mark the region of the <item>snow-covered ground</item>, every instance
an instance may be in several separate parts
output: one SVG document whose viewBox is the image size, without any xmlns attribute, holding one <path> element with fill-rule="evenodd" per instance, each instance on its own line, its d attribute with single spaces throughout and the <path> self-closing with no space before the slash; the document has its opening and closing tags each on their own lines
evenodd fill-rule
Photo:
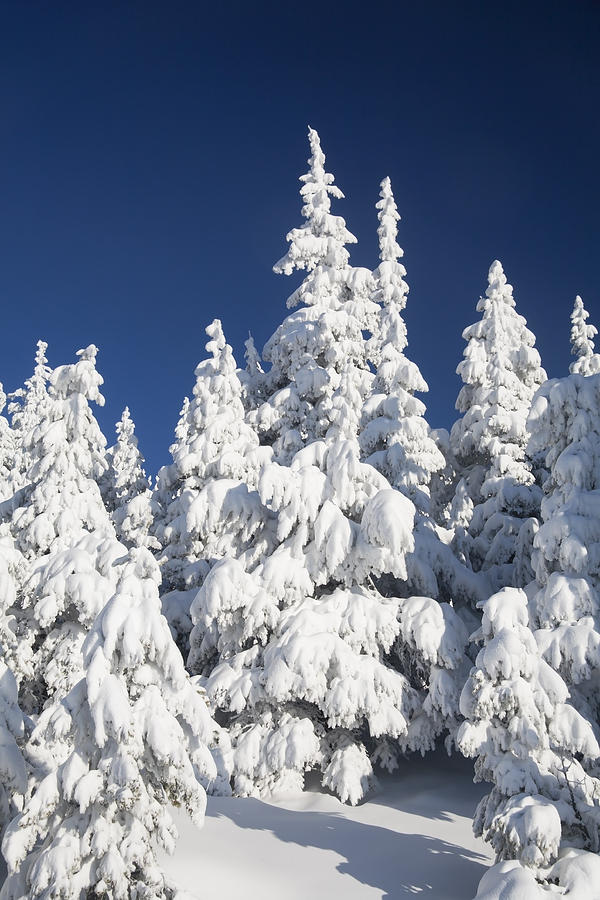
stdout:
<svg viewBox="0 0 600 900">
<path fill-rule="evenodd" d="M 269 802 L 252 799 L 209 798 L 205 827 L 199 832 L 180 814 L 175 816 L 181 836 L 174 857 L 163 857 L 164 866 L 181 889 L 199 900 L 307 900 L 370 900 L 420 895 L 428 900 L 468 900 L 475 896 L 478 882 L 493 858 L 487 846 L 472 835 L 471 824 L 474 808 L 486 787 L 472 784 L 472 767 L 468 762 L 438 754 L 405 762 L 400 774 L 380 778 L 380 790 L 358 807 L 344 806 L 338 799 L 314 789 L 295 797 Z"/>
</svg>

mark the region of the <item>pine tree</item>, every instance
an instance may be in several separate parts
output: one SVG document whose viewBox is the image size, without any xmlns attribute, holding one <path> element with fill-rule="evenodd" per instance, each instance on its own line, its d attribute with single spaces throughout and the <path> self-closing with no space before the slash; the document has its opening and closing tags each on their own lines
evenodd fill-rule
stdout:
<svg viewBox="0 0 600 900">
<path fill-rule="evenodd" d="M 7 499 L 12 496 L 15 488 L 15 481 L 14 476 L 16 443 L 14 434 L 7 419 L 1 414 L 5 407 L 7 397 L 0 382 L 0 501 Z"/>
<path fill-rule="evenodd" d="M 331 174 L 324 171 L 325 159 L 317 132 L 309 128 L 310 157 L 308 173 L 301 177 L 302 214 L 306 223 L 288 233 L 289 250 L 274 267 L 274 272 L 289 275 L 296 270 L 307 270 L 307 276 L 288 300 L 288 307 L 305 304 L 285 320 L 264 347 L 263 358 L 272 365 L 265 379 L 265 400 L 250 417 L 258 432 L 262 443 L 272 445 L 277 462 L 288 464 L 296 452 L 314 440 L 325 437 L 329 429 L 358 427 L 356 405 L 368 395 L 372 379 L 363 331 L 373 332 L 376 326 L 377 306 L 372 299 L 373 275 L 366 269 L 351 267 L 345 244 L 357 242 L 342 218 L 331 213 L 331 198 L 343 197 Z M 352 423 L 343 421 L 346 414 L 351 415 Z"/>
<path fill-rule="evenodd" d="M 220 321 L 216 319 L 207 329 L 209 358 L 197 365 L 193 401 L 185 404 L 177 430 L 177 441 L 169 448 L 174 462 L 160 470 L 154 498 L 157 509 L 154 532 L 161 546 L 158 557 L 163 579 L 163 608 L 180 646 L 185 653 L 191 625 L 189 611 L 191 600 L 215 561 L 229 554 L 237 557 L 246 553 L 251 564 L 254 544 L 259 540 L 267 517 L 255 489 L 262 457 L 257 436 L 245 420 L 241 385 L 231 347 L 226 343 Z"/>
<path fill-rule="evenodd" d="M 455 728 L 467 632 L 451 606 L 423 596 L 401 601 L 393 590 L 407 580 L 406 557 L 414 548 L 414 504 L 371 466 L 362 462 L 358 440 L 361 406 L 373 383 L 362 327 L 374 332 L 376 321 L 372 273 L 348 267 L 346 224 L 328 211 L 333 177 L 324 173 L 324 159 L 316 133 L 311 130 L 310 172 L 303 179 L 305 227 L 289 232 L 290 251 L 274 269 L 286 272 L 305 267 L 309 273 L 290 301 L 308 304 L 287 319 L 267 343 L 264 355 L 273 366 L 265 380 L 266 400 L 252 418 L 275 458 L 264 458 L 256 489 L 269 518 L 260 560 L 253 569 L 236 554 L 215 564 L 192 603 L 189 669 L 205 679 L 206 688 L 230 728 L 234 747 L 234 782 L 237 793 L 254 794 L 301 785 L 306 769 L 321 769 L 323 784 L 355 804 L 372 784 L 374 763 L 393 769 L 403 751 L 430 749 L 440 734 Z"/>
<path fill-rule="evenodd" d="M 117 442 L 107 453 L 108 468 L 105 483 L 101 486 L 104 502 L 110 512 L 119 539 L 129 548 L 136 546 L 158 547 L 158 542 L 149 533 L 153 520 L 150 485 L 143 468 L 144 459 L 138 448 L 138 442 L 134 433 L 135 427 L 127 406 L 123 412 L 120 421 L 116 424 Z"/>
<path fill-rule="evenodd" d="M 594 337 L 598 333 L 596 327 L 587 323 L 589 315 L 580 296 L 576 296 L 571 317 L 572 326 L 571 333 L 571 351 L 575 359 L 570 366 L 571 374 L 592 375 L 600 373 L 600 355 L 595 352 Z"/>
<path fill-rule="evenodd" d="M 590 725 L 568 701 L 568 689 L 561 677 L 540 656 L 530 627 L 526 592 L 507 587 L 483 603 L 482 648 L 461 695 L 461 711 L 466 719 L 458 733 L 458 744 L 464 755 L 475 758 L 475 778 L 493 784 L 492 790 L 479 802 L 474 821 L 474 832 L 492 844 L 498 860 L 515 860 L 532 874 L 520 876 L 521 897 L 538 896 L 534 890 L 536 882 L 551 883 L 559 873 L 553 868 L 562 846 L 597 853 L 600 848 L 600 780 L 588 775 L 589 762 L 600 755 L 600 748 Z M 487 879 L 488 887 L 511 883 L 513 867 L 497 868 L 496 877 Z M 585 866 L 585 856 L 577 862 Z"/>
<path fill-rule="evenodd" d="M 79 353 L 77 364 L 61 366 L 51 373 L 47 397 L 37 408 L 42 417 L 36 420 L 33 401 L 20 426 L 20 443 L 28 465 L 23 477 L 23 486 L 5 509 L 16 546 L 28 562 L 28 573 L 14 607 L 19 643 L 17 657 L 24 669 L 15 672 L 21 685 L 23 709 L 36 714 L 56 691 L 61 697 L 79 679 L 81 668 L 81 644 L 94 618 L 113 592 L 117 571 L 115 563 L 126 551 L 118 542 L 96 482 L 105 472 L 105 440 L 89 406 L 89 401 L 104 403 L 99 389 L 103 381 L 95 367 L 97 349 L 92 345 Z"/>
<path fill-rule="evenodd" d="M 465 503 L 472 502 L 474 507 L 468 530 L 457 527 L 458 542 L 467 552 L 474 569 L 486 571 L 494 590 L 514 581 L 517 586 L 531 581 L 532 573 L 527 551 L 535 529 L 541 495 L 525 452 L 527 437 L 526 421 L 533 395 L 546 376 L 534 347 L 535 337 L 527 328 L 525 319 L 516 312 L 512 289 L 499 262 L 495 260 L 490 267 L 486 293 L 477 304 L 477 310 L 483 313 L 482 319 L 462 332 L 468 344 L 457 370 L 464 383 L 457 400 L 457 409 L 464 414 L 451 429 L 451 446 L 464 474 L 457 488 L 457 502 L 454 507 L 454 528 L 464 517 Z"/>
<path fill-rule="evenodd" d="M 40 715 L 29 745 L 44 774 L 21 812 L 9 826 L 2 847 L 10 871 L 0 896 L 5 900 L 27 896 L 78 900 L 84 896 L 112 897 L 116 900 L 170 898 L 174 895 L 156 859 L 156 844 L 172 852 L 177 834 L 168 807 L 182 804 L 196 825 L 202 822 L 206 800 L 205 789 L 219 777 L 210 749 L 219 734 L 202 697 L 189 680 L 160 609 L 157 564 L 146 549 L 132 549 L 121 569 L 117 590 L 99 614 L 83 645 L 84 676 L 63 699 L 54 702 Z"/>
<path fill-rule="evenodd" d="M 25 383 L 24 387 L 10 394 L 9 412 L 15 441 L 12 477 L 13 492 L 22 487 L 31 461 L 28 455 L 28 451 L 23 442 L 25 435 L 29 434 L 36 425 L 46 414 L 46 409 L 48 402 L 48 382 L 51 371 L 46 357 L 47 343 L 39 340 L 37 344 L 34 373 Z"/>
<path fill-rule="evenodd" d="M 600 668 L 600 375 L 573 374 L 565 378 L 548 381 L 536 395 L 529 420 L 531 453 L 544 452 L 550 474 L 544 485 L 544 496 L 541 507 L 542 524 L 533 541 L 533 561 L 538 591 L 532 591 L 531 608 L 538 644 L 544 657 L 562 676 L 571 690 L 573 703 L 593 720 L 600 723 L 600 704 L 597 691 Z"/>
<path fill-rule="evenodd" d="M 374 274 L 376 289 L 373 297 L 381 304 L 378 333 L 371 343 L 371 356 L 378 366 L 372 393 L 363 407 L 363 426 L 359 440 L 366 460 L 382 472 L 393 486 L 405 492 L 420 511 L 429 512 L 429 484 L 432 474 L 444 467 L 444 460 L 430 434 L 430 430 L 424 418 L 425 405 L 413 394 L 429 390 L 416 364 L 406 358 L 403 351 L 407 343 L 406 328 L 401 316 L 409 289 L 405 281 L 406 270 L 399 260 L 404 254 L 397 242 L 397 223 L 400 219 L 394 199 L 389 177 L 381 182 L 381 198 L 378 203 L 380 263 Z"/>
</svg>

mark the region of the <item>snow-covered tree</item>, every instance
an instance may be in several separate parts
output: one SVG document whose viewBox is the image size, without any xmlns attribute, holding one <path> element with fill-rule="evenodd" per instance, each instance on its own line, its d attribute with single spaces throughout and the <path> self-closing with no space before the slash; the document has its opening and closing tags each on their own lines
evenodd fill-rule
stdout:
<svg viewBox="0 0 600 900">
<path fill-rule="evenodd" d="M 526 593 L 520 589 L 506 588 L 483 603 L 483 617 L 480 638 L 484 643 L 461 695 L 461 710 L 465 719 L 458 732 L 457 744 L 466 756 L 475 758 L 475 779 L 493 784 L 492 790 L 479 802 L 474 822 L 474 832 L 492 844 L 498 860 L 518 860 L 520 865 L 531 870 L 530 884 L 547 881 L 562 848 L 573 847 L 597 853 L 600 848 L 600 780 L 588 774 L 589 761 L 600 757 L 600 748 L 590 724 L 569 702 L 568 689 L 561 677 L 540 656 L 530 626 Z"/>
<path fill-rule="evenodd" d="M 583 305 L 582 298 L 578 295 L 575 299 L 573 311 L 571 315 L 572 328 L 571 333 L 571 351 L 575 359 L 570 366 L 571 374 L 592 375 L 600 373 L 600 355 L 595 352 L 594 336 L 598 333 L 596 327 L 586 322 L 590 315 Z"/>
<path fill-rule="evenodd" d="M 544 497 L 541 507 L 542 524 L 533 541 L 533 560 L 538 590 L 532 592 L 531 607 L 537 640 L 544 657 L 563 677 L 571 689 L 574 704 L 600 723 L 600 703 L 598 699 L 600 674 L 600 375 L 575 374 L 547 382 L 536 395 L 529 420 L 531 453 L 543 451 L 550 475 L 544 485 Z"/>
<path fill-rule="evenodd" d="M 174 894 L 157 862 L 157 845 L 172 852 L 177 835 L 168 806 L 182 805 L 196 824 L 202 823 L 206 800 L 204 790 L 220 776 L 210 749 L 219 740 L 219 730 L 211 718 L 203 697 L 190 681 L 161 611 L 158 593 L 159 569 L 149 552 L 144 548 L 131 550 L 121 570 L 116 591 L 99 614 L 83 645 L 85 675 L 62 699 L 49 705 L 40 716 L 30 741 L 30 752 L 37 760 L 43 774 L 20 814 L 9 825 L 2 845 L 9 875 L 0 895 L 5 900 L 32 897 L 78 900 L 85 896 L 111 897 L 116 900 L 172 898 Z"/>
<path fill-rule="evenodd" d="M 308 269 L 308 275 L 290 300 L 308 304 L 287 319 L 267 343 L 264 356 L 273 365 L 265 380 L 266 399 L 253 416 L 264 442 L 274 450 L 274 460 L 264 459 L 256 489 L 269 518 L 262 555 L 253 569 L 238 555 L 215 564 L 194 600 L 189 668 L 203 677 L 209 693 L 230 728 L 234 746 L 235 789 L 247 795 L 302 784 L 305 770 L 321 769 L 323 784 L 355 804 L 372 783 L 375 762 L 394 769 L 403 750 L 429 750 L 442 732 L 455 729 L 467 631 L 453 609 L 426 596 L 401 600 L 393 591 L 407 580 L 406 555 L 412 552 L 415 506 L 371 465 L 362 462 L 358 437 L 361 409 L 372 382 L 363 328 L 373 332 L 377 321 L 371 272 L 349 268 L 344 242 L 350 241 L 342 219 L 331 216 L 328 193 L 334 196 L 333 177 L 326 174 L 318 136 L 311 129 L 311 170 L 302 180 L 306 225 L 289 233 L 290 251 L 274 269 L 288 273 L 295 268 Z"/>
<path fill-rule="evenodd" d="M 25 735 L 23 716 L 19 705 L 17 683 L 11 669 L 5 664 L 1 646 L 0 649 L 0 837 L 9 820 L 13 818 L 27 789 L 27 771 L 22 751 Z"/>
<path fill-rule="evenodd" d="M 0 382 L 0 501 L 6 499 L 11 496 L 15 488 L 14 474 L 15 460 L 15 437 L 13 432 L 6 417 L 1 414 L 5 407 L 7 397 Z"/>
<path fill-rule="evenodd" d="M 20 440 L 28 465 L 23 478 L 23 486 L 11 500 L 2 506 L 17 547 L 28 561 L 29 572 L 13 608 L 19 644 L 15 660 L 20 669 L 14 671 L 21 685 L 23 709 L 29 713 L 37 712 L 56 691 L 62 696 L 79 677 L 81 668 L 81 644 L 94 618 L 113 592 L 117 572 L 114 563 L 127 551 L 116 539 L 115 532 L 103 503 L 97 481 L 105 471 L 105 440 L 89 406 L 89 401 L 104 402 L 99 390 L 103 380 L 95 368 L 96 348 L 92 345 L 78 353 L 79 360 L 76 364 L 62 366 L 51 372 L 47 398 L 39 408 L 43 414 L 37 422 L 33 413 L 22 420 Z"/>
<path fill-rule="evenodd" d="M 243 391 L 231 347 L 226 343 L 220 321 L 215 319 L 207 328 L 209 358 L 197 365 L 193 400 L 185 405 L 177 429 L 176 442 L 169 448 L 174 462 L 160 470 L 155 491 L 156 518 L 154 532 L 161 546 L 158 557 L 163 579 L 163 608 L 180 646 L 185 650 L 191 626 L 189 611 L 191 601 L 214 561 L 228 554 L 237 557 L 246 553 L 251 564 L 253 551 L 268 518 L 255 490 L 262 457 L 270 456 L 270 450 L 259 448 L 257 435 L 246 422 L 242 396 Z"/>
<path fill-rule="evenodd" d="M 150 484 L 143 468 L 144 459 L 139 450 L 135 429 L 128 407 L 123 412 L 120 420 L 116 425 L 117 443 L 107 451 L 108 468 L 101 489 L 105 504 L 110 512 L 119 539 L 128 547 L 138 546 L 157 547 L 158 543 L 149 533 L 153 520 Z"/>
<path fill-rule="evenodd" d="M 47 343 L 40 340 L 37 345 L 33 375 L 26 381 L 24 387 L 17 390 L 10 395 L 8 409 L 10 415 L 14 438 L 14 457 L 11 476 L 12 493 L 23 486 L 31 460 L 28 454 L 29 448 L 24 445 L 24 438 L 46 414 L 46 408 L 48 401 L 48 382 L 51 371 L 46 357 Z"/>
<path fill-rule="evenodd" d="M 377 305 L 372 298 L 373 281 L 371 271 L 350 266 L 346 244 L 357 241 L 346 227 L 344 219 L 331 213 L 331 198 L 343 197 L 331 174 L 325 171 L 325 159 L 317 132 L 309 128 L 310 157 L 308 174 L 301 176 L 302 214 L 306 222 L 288 233 L 289 251 L 274 267 L 275 272 L 289 275 L 296 270 L 308 270 L 305 279 L 288 300 L 288 307 L 303 306 L 284 320 L 264 347 L 263 358 L 272 365 L 263 383 L 266 399 L 249 417 L 257 429 L 262 443 L 272 445 L 276 460 L 287 465 L 298 450 L 341 426 L 346 434 L 358 430 L 361 402 L 369 393 L 372 380 L 364 332 L 374 332 L 377 320 Z"/>
<path fill-rule="evenodd" d="M 526 420 L 534 393 L 546 378 L 535 344 L 535 336 L 526 326 L 526 320 L 516 312 L 512 286 L 508 283 L 500 262 L 495 260 L 490 267 L 486 294 L 478 301 L 477 310 L 483 314 L 481 320 L 465 329 L 463 336 L 467 342 L 463 360 L 456 370 L 464 382 L 455 406 L 464 415 L 454 425 L 451 432 L 452 450 L 464 474 L 457 486 L 453 520 L 449 524 L 456 529 L 458 543 L 469 559 L 474 569 L 486 571 L 493 588 L 497 589 L 508 584 L 523 585 L 533 578 L 527 551 L 535 529 L 541 495 L 526 454 L 527 435 Z M 461 523 L 471 514 L 467 530 Z"/>
<path fill-rule="evenodd" d="M 380 200 L 378 204 L 380 263 L 374 273 L 375 285 L 374 298 L 381 306 L 376 334 L 371 341 L 370 355 L 377 368 L 373 390 L 363 407 L 360 445 L 366 460 L 382 472 L 393 486 L 403 491 L 415 504 L 418 510 L 429 511 L 429 484 L 432 474 L 444 467 L 444 460 L 431 436 L 429 427 L 424 418 L 425 406 L 414 394 L 429 390 L 417 366 L 403 354 L 407 343 L 406 328 L 401 315 L 409 289 L 405 279 L 406 269 L 399 261 L 404 252 L 397 242 L 397 223 L 400 219 L 388 177 L 381 182 Z"/>
</svg>

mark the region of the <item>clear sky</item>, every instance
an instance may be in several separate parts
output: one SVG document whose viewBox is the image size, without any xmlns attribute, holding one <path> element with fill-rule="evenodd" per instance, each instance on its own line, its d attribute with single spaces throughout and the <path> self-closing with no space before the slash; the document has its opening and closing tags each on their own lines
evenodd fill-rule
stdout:
<svg viewBox="0 0 600 900">
<path fill-rule="evenodd" d="M 111 444 L 122 407 L 129 403 L 150 472 L 168 460 L 168 449 L 183 396 L 192 390 L 194 366 L 204 355 L 204 326 L 218 315 L 240 362 L 248 329 L 260 348 L 286 313 L 285 300 L 299 279 L 273 275 L 270 267 L 285 251 L 285 233 L 301 221 L 297 177 L 307 169 L 307 123 L 319 130 L 327 164 L 347 198 L 334 206 L 360 241 L 352 250 L 351 262 L 372 267 L 377 263 L 375 204 L 382 176 L 390 175 L 402 219 L 399 238 L 411 288 L 406 315 L 410 354 L 429 382 L 428 419 L 433 426 L 451 425 L 460 382 L 454 371 L 463 351 L 462 329 L 478 317 L 474 309 L 494 257 L 502 261 L 550 376 L 565 374 L 569 363 L 569 314 L 577 292 L 600 327 L 599 245 L 600 241 L 600 3 L 596 0 L 329 2 L 80 2 L 0 0 L 0 288 L 2 311 L 0 378 L 11 391 L 30 375 L 37 338 L 48 340 L 50 365 L 72 361 L 77 348 L 96 342 L 108 405 L 98 416 Z"/>
</svg>

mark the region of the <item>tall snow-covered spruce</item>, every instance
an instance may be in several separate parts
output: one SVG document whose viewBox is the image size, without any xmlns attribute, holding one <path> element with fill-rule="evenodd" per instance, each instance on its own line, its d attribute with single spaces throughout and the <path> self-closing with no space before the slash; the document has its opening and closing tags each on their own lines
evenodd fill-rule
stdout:
<svg viewBox="0 0 600 900">
<path fill-rule="evenodd" d="M 467 342 L 463 360 L 456 369 L 464 383 L 455 405 L 463 415 L 454 425 L 451 432 L 451 445 L 462 476 L 457 486 L 450 524 L 457 530 L 455 545 L 474 569 L 486 572 L 493 590 L 511 584 L 522 587 L 533 578 L 529 555 L 532 537 L 536 530 L 541 494 L 526 454 L 527 436 L 526 420 L 534 393 L 546 379 L 532 332 L 527 328 L 525 319 L 516 312 L 512 286 L 508 283 L 501 263 L 495 260 L 490 267 L 486 292 L 477 305 L 477 310 L 483 313 L 482 319 L 464 330 L 463 336 Z"/>
<path fill-rule="evenodd" d="M 426 597 L 384 596 L 375 585 L 385 575 L 387 585 L 406 581 L 406 555 L 413 550 L 414 504 L 362 458 L 358 441 L 361 408 L 373 382 L 363 330 L 375 332 L 378 319 L 371 272 L 350 267 L 344 244 L 353 240 L 342 219 L 330 213 L 330 197 L 342 196 L 325 168 L 318 135 L 310 128 L 310 172 L 301 178 L 306 224 L 289 232 L 290 249 L 274 270 L 289 274 L 297 268 L 309 271 L 288 304 L 306 304 L 286 318 L 265 347 L 264 358 L 272 364 L 264 380 L 265 400 L 250 417 L 273 456 L 263 458 L 256 489 L 269 518 L 268 541 L 254 569 L 242 557 L 222 559 L 209 573 L 193 603 L 189 668 L 200 674 L 232 735 L 235 790 L 245 795 L 302 785 L 305 770 L 321 769 L 323 784 L 355 804 L 372 784 L 374 762 L 394 769 L 403 750 L 428 750 L 445 729 L 454 727 L 467 632 L 451 606 Z"/>
<path fill-rule="evenodd" d="M 538 644 L 545 660 L 562 675 L 570 689 L 573 704 L 593 721 L 600 724 L 600 701 L 597 693 L 600 676 L 600 375 L 574 374 L 547 382 L 537 394 L 529 418 L 531 453 L 543 452 L 550 474 L 544 485 L 544 496 L 541 507 L 542 524 L 534 539 L 533 561 L 538 591 L 532 590 L 530 605 Z"/>
<path fill-rule="evenodd" d="M 600 780 L 589 774 L 590 762 L 600 757 L 600 749 L 591 724 L 569 703 L 569 692 L 562 678 L 540 655 L 530 625 L 526 592 L 506 587 L 483 603 L 481 638 L 484 644 L 461 695 L 461 710 L 466 720 L 458 731 L 458 744 L 464 755 L 475 758 L 475 779 L 493 784 L 492 790 L 480 801 L 474 820 L 474 832 L 492 844 L 498 861 L 515 860 L 514 865 L 501 864 L 483 879 L 479 897 L 516 897 L 525 900 L 548 896 L 537 887 L 567 880 L 578 874 L 584 884 L 586 872 L 600 848 Z M 511 884 L 520 886 L 520 892 L 510 893 Z"/>
<path fill-rule="evenodd" d="M 598 333 L 595 326 L 586 322 L 590 315 L 583 305 L 582 299 L 579 295 L 575 298 L 573 311 L 571 315 L 572 328 L 571 333 L 571 351 L 575 359 L 570 366 L 571 374 L 592 375 L 600 373 L 600 355 L 595 352 L 594 338 Z"/>
<path fill-rule="evenodd" d="M 127 551 L 118 541 L 101 497 L 98 481 L 106 470 L 104 438 L 89 406 L 90 401 L 104 403 L 100 390 L 102 379 L 95 367 L 97 348 L 92 345 L 78 353 L 77 364 L 60 366 L 50 373 L 47 394 L 40 380 L 40 402 L 36 405 L 30 389 L 31 406 L 21 420 L 19 440 L 26 466 L 22 475 L 22 487 L 2 507 L 17 546 L 27 561 L 28 571 L 12 609 L 17 628 L 18 651 L 14 655 L 24 710 L 31 714 L 38 713 L 53 694 L 64 695 L 81 675 L 81 645 L 89 627 L 114 590 L 117 574 L 115 563 Z"/>
<path fill-rule="evenodd" d="M 432 473 L 444 467 L 444 459 L 430 435 L 430 429 L 424 418 L 425 404 L 413 395 L 417 392 L 426 392 L 428 387 L 417 366 L 403 354 L 407 343 L 406 329 L 401 313 L 405 306 L 409 289 L 405 280 L 406 268 L 398 261 L 404 254 L 397 242 L 397 223 L 400 219 L 388 177 L 381 182 L 380 200 L 378 204 L 380 263 L 374 272 L 375 288 L 373 297 L 380 305 L 376 332 L 370 342 L 370 356 L 377 369 L 372 391 L 364 405 L 360 444 L 366 460 L 384 474 L 392 486 L 401 490 L 412 500 L 419 511 L 429 511 L 429 484 Z"/>
<path fill-rule="evenodd" d="M 191 601 L 215 561 L 228 555 L 236 559 L 245 554 L 251 566 L 255 547 L 269 522 L 255 489 L 263 453 L 254 430 L 246 423 L 242 397 L 243 391 L 231 347 L 226 343 L 220 320 L 215 320 L 206 329 L 209 340 L 206 346 L 209 357 L 196 367 L 192 402 L 185 403 L 176 432 L 176 442 L 170 447 L 173 463 L 160 469 L 155 492 L 155 518 L 154 531 L 161 548 L 158 555 L 163 581 L 163 608 L 181 648 L 185 653 L 192 624 L 189 615 Z"/>
<path fill-rule="evenodd" d="M 172 898 L 175 893 L 164 877 L 156 858 L 157 844 L 172 852 L 177 835 L 168 806 L 182 805 L 196 824 L 202 823 L 205 805 L 205 788 L 219 779 L 219 772 L 209 748 L 219 742 L 219 734 L 202 697 L 188 677 L 159 605 L 158 584 L 160 577 L 157 564 L 146 549 L 132 549 L 123 563 L 115 592 L 98 615 L 83 644 L 84 676 L 63 698 L 49 704 L 40 717 L 30 740 L 29 752 L 44 774 L 4 836 L 3 852 L 8 865 L 8 877 L 0 894 L 3 900 L 40 897 L 75 900 L 90 896 L 110 897 L 116 900 Z"/>
</svg>

